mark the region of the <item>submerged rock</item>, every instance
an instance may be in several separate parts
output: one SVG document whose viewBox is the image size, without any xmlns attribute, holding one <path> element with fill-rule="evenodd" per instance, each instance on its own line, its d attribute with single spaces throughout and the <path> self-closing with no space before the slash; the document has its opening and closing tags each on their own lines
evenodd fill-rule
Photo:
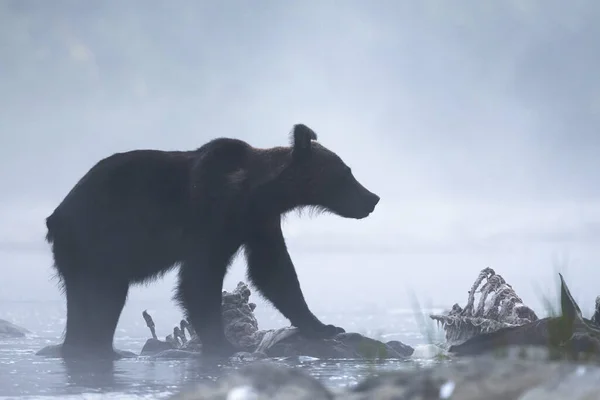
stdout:
<svg viewBox="0 0 600 400">
<path fill-rule="evenodd" d="M 0 319 L 0 339 L 15 338 L 19 338 L 24 337 L 30 332 L 26 329 L 18 326 L 6 320 Z"/>
<path fill-rule="evenodd" d="M 269 330 L 259 330 L 258 323 L 253 312 L 256 305 L 249 302 L 251 291 L 245 283 L 239 282 L 234 292 L 223 291 L 222 299 L 223 319 L 226 338 L 242 351 L 235 356 L 241 358 L 287 357 L 306 356 L 321 358 L 352 358 L 356 359 L 385 358 L 407 358 L 413 353 L 414 348 L 396 341 L 386 343 L 363 336 L 357 333 L 341 333 L 330 339 L 308 339 L 303 337 L 297 328 L 291 327 Z M 184 319 L 181 324 L 182 328 L 177 331 L 183 333 L 170 335 L 163 341 L 154 338 L 149 339 L 142 350 L 142 355 L 146 356 L 150 355 L 159 358 L 188 356 L 193 357 L 197 356 L 196 352 L 201 350 L 201 344 L 195 334 L 190 331 L 191 340 L 187 340 L 183 326 L 184 322 L 188 330 L 192 327 Z M 146 321 L 154 337 L 154 324 L 150 316 L 144 311 Z M 185 353 L 177 352 L 184 349 Z"/>
<path fill-rule="evenodd" d="M 500 359 L 488 356 L 464 359 L 454 362 L 421 369 L 401 370 L 383 373 L 366 379 L 351 388 L 332 391 L 326 389 L 319 381 L 298 369 L 272 363 L 260 362 L 248 365 L 220 378 L 215 382 L 205 384 L 171 397 L 171 400 L 264 399 L 341 399 L 356 400 L 379 399 L 385 400 L 400 399 L 448 399 L 459 400 L 504 399 L 550 400 L 567 398 L 571 400 L 600 399 L 600 367 L 561 362 L 547 362 L 515 358 Z"/>
<path fill-rule="evenodd" d="M 170 400 L 223 399 L 221 400 L 234 399 L 247 400 L 270 399 L 319 400 L 328 400 L 336 398 L 324 385 L 301 370 L 290 368 L 272 363 L 258 362 L 247 366 L 243 367 L 230 374 L 224 376 L 211 384 L 202 385 L 197 388 L 171 397 Z"/>
<path fill-rule="evenodd" d="M 62 358 L 62 344 L 58 344 L 54 345 L 50 345 L 45 347 L 41 349 L 35 353 L 37 356 L 41 356 L 51 358 Z M 132 352 L 128 351 L 115 349 L 114 350 L 118 357 L 123 358 L 135 358 L 139 356 Z"/>
</svg>

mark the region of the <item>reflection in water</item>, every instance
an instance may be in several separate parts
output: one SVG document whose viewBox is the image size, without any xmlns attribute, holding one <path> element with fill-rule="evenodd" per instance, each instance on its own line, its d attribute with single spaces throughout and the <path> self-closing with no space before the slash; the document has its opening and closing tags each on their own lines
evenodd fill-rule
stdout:
<svg viewBox="0 0 600 400">
<path fill-rule="evenodd" d="M 217 361 L 193 359 L 187 360 L 170 360 L 132 359 L 128 360 L 95 362 L 69 361 L 60 361 L 65 369 L 65 378 L 68 388 L 65 392 L 69 394 L 91 392 L 132 392 L 132 387 L 138 387 L 138 394 L 153 392 L 164 392 L 166 384 L 159 378 L 170 381 L 170 387 L 179 391 L 205 382 L 212 381 L 229 371 L 246 364 L 240 361 L 226 360 Z M 415 361 L 402 361 L 398 360 L 374 362 L 366 362 L 362 360 L 321 360 L 307 357 L 284 359 L 274 359 L 269 361 L 288 367 L 300 368 L 330 386 L 343 386 L 352 385 L 373 373 L 414 366 Z M 139 379 L 139 373 L 146 375 L 144 379 Z M 167 370 L 171 373 L 167 376 L 163 373 Z"/>
<path fill-rule="evenodd" d="M 213 380 L 228 370 L 237 366 L 227 360 L 222 361 L 193 359 L 185 360 L 156 360 L 144 358 L 114 361 L 105 360 L 101 361 L 84 361 L 58 360 L 64 368 L 65 378 L 68 388 L 67 393 L 98 392 L 131 392 L 131 387 L 138 387 L 139 393 L 160 392 L 165 390 L 165 383 L 161 380 L 168 380 L 171 387 L 180 389 L 191 385 Z M 146 376 L 139 380 L 138 373 Z"/>
<path fill-rule="evenodd" d="M 79 392 L 87 389 L 109 391 L 122 391 L 127 387 L 127 383 L 118 375 L 124 375 L 123 371 L 120 371 L 115 368 L 115 362 L 111 360 L 100 360 L 96 361 L 84 360 L 60 360 L 65 369 L 66 382 L 69 387 Z"/>
<path fill-rule="evenodd" d="M 123 359 L 111 362 L 66 362 L 61 359 L 40 357 L 34 354 L 41 348 L 58 343 L 65 324 L 59 317 L 64 315 L 64 309 L 54 309 L 52 305 L 41 304 L 31 305 L 0 304 L 0 312 L 36 333 L 26 338 L 0 341 L 0 398 L 24 398 L 30 400 L 80 399 L 89 398 L 88 394 L 97 393 L 103 400 L 118 399 L 123 400 L 160 399 L 199 383 L 214 380 L 228 371 L 240 366 L 241 361 L 195 359 L 185 360 L 155 360 L 147 358 Z M 400 361 L 371 362 L 347 360 L 321 360 L 308 357 L 272 360 L 285 365 L 300 368 L 330 387 L 339 387 L 352 385 L 375 372 L 413 367 L 415 362 Z M 370 326 L 385 326 L 386 340 L 399 340 L 414 345 L 425 342 L 410 311 L 405 314 L 390 314 L 386 308 L 380 312 L 346 315 L 340 317 L 351 330 L 375 335 L 362 328 Z M 136 327 L 135 320 L 115 338 L 115 347 L 139 353 L 149 335 L 143 320 Z M 334 317 L 323 316 L 335 322 Z"/>
<path fill-rule="evenodd" d="M 70 361 L 35 356 L 35 349 L 28 343 L 29 351 L 17 350 L 11 345 L 0 342 L 0 396 L 36 396 L 28 399 L 66 398 L 65 396 L 92 393 L 110 394 L 110 398 L 130 399 L 151 398 L 161 398 L 198 384 L 216 379 L 223 374 L 244 364 L 242 361 L 226 360 L 216 361 L 198 359 L 180 360 L 167 360 L 143 358 L 112 361 Z M 374 373 L 389 370 L 414 367 L 416 361 L 393 361 L 323 360 L 306 357 L 270 360 L 283 365 L 299 368 L 323 382 L 328 387 L 338 387 L 352 385 Z"/>
</svg>

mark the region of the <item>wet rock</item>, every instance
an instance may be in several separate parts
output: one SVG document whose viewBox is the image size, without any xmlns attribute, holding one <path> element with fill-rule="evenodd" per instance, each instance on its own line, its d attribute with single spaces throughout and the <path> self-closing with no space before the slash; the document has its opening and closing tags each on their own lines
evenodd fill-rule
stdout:
<svg viewBox="0 0 600 400">
<path fill-rule="evenodd" d="M 63 345 L 60 344 L 56 345 L 50 345 L 43 348 L 36 352 L 36 355 L 41 356 L 52 358 L 61 358 L 62 356 L 62 346 Z"/>
<path fill-rule="evenodd" d="M 8 321 L 0 319 L 0 339 L 15 338 L 21 338 L 26 336 L 30 332 L 26 329 L 18 326 Z"/>
<path fill-rule="evenodd" d="M 195 389 L 173 396 L 170 400 L 198 400 L 202 399 L 221 400 L 235 399 L 244 400 L 274 399 L 291 400 L 330 400 L 336 397 L 318 381 L 298 369 L 294 369 L 272 363 L 258 362 L 241 368 L 230 374 L 220 378 L 215 383 L 202 385 Z"/>
<path fill-rule="evenodd" d="M 167 350 L 173 350 L 177 348 L 172 342 L 162 341 L 158 339 L 151 338 L 146 341 L 143 347 L 140 354 L 142 356 L 156 354 L 160 353 Z"/>
<path fill-rule="evenodd" d="M 36 352 L 36 355 L 51 358 L 62 358 L 62 343 L 57 345 L 50 345 L 43 348 Z M 139 356 L 133 352 L 115 349 L 114 351 L 122 358 L 136 358 Z"/>
<path fill-rule="evenodd" d="M 413 355 L 414 353 L 414 348 L 399 341 L 395 340 L 391 341 L 386 342 L 386 345 L 390 347 L 396 351 L 398 353 L 404 356 L 405 357 L 409 357 Z"/>
<path fill-rule="evenodd" d="M 519 359 L 499 359 L 491 357 L 482 357 L 473 359 L 464 359 L 457 362 L 438 365 L 432 368 L 391 372 L 367 379 L 339 397 L 350 400 L 380 399 L 384 400 L 399 399 L 451 399 L 455 400 L 508 399 L 546 400 L 551 399 L 598 399 L 600 391 L 600 368 L 593 366 L 583 366 L 575 364 L 543 362 Z"/>
<path fill-rule="evenodd" d="M 259 345 L 259 349 L 270 357 L 291 357 L 306 356 L 318 358 L 376 359 L 387 358 L 407 358 L 414 352 L 413 348 L 396 341 L 390 345 L 374 339 L 366 337 L 357 333 L 341 333 L 330 339 L 307 339 L 301 336 L 296 328 L 284 328 L 277 331 L 277 335 L 269 345 L 263 346 Z"/>
<path fill-rule="evenodd" d="M 501 359 L 489 356 L 464 359 L 427 368 L 387 372 L 368 378 L 348 389 L 328 390 L 322 384 L 299 369 L 273 363 L 261 362 L 248 365 L 220 378 L 215 382 L 201 385 L 184 393 L 173 396 L 171 400 L 187 400 L 204 399 L 208 400 L 243 399 L 341 399 L 356 400 L 379 399 L 383 400 L 402 399 L 451 399 L 455 400 L 506 399 L 549 400 L 569 398 L 569 400 L 600 399 L 600 370 L 598 366 L 561 362 L 549 362 L 543 358 L 548 354 L 539 354 L 539 359 L 525 359 L 513 356 Z"/>
</svg>

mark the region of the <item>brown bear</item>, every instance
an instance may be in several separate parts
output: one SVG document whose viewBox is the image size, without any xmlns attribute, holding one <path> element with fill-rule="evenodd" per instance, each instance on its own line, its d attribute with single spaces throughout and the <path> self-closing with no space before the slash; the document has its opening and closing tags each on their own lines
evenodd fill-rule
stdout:
<svg viewBox="0 0 600 400">
<path fill-rule="evenodd" d="M 179 265 L 179 280 L 175 297 L 201 340 L 204 354 L 229 355 L 237 350 L 225 339 L 221 316 L 221 297 L 223 281 L 232 258 L 243 246 L 248 264 L 248 277 L 258 290 L 306 337 L 315 338 L 331 337 L 345 330 L 321 322 L 307 306 L 281 230 L 281 215 L 304 206 L 330 212 L 345 218 L 363 219 L 373 212 L 380 198 L 361 185 L 340 157 L 317 142 L 317 135 L 304 124 L 296 124 L 292 130 L 293 146 L 258 149 L 238 139 L 218 138 L 193 151 L 137 150 L 114 154 L 100 161 L 87 172 L 46 220 L 48 241 L 52 246 L 55 269 L 66 294 L 67 308 L 66 332 L 61 350 L 63 358 L 92 357 L 119 357 L 113 348 L 114 333 L 131 284 L 149 282 Z"/>
</svg>

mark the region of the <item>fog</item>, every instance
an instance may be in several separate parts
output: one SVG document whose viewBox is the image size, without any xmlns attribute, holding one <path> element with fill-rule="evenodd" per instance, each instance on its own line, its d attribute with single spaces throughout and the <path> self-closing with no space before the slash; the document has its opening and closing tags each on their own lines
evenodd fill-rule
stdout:
<svg viewBox="0 0 600 400">
<path fill-rule="evenodd" d="M 513 1 L 493 2 L 391 1 L 215 2 L 101 1 L 0 1 L 0 301 L 61 301 L 45 236 L 45 219 L 84 173 L 100 159 L 114 153 L 138 148 L 193 149 L 216 137 L 238 137 L 257 147 L 286 146 L 291 125 L 302 121 L 316 131 L 322 144 L 337 152 L 365 186 L 382 197 L 371 217 L 358 221 L 331 216 L 288 215 L 283 229 L 309 305 L 339 307 L 387 303 L 389 307 L 410 307 L 414 295 L 423 303 L 447 307 L 466 300 L 467 291 L 480 270 L 489 266 L 505 277 L 528 304 L 539 305 L 540 293 L 555 295 L 556 271 L 561 270 L 586 314 L 599 293 L 600 177 L 600 44 L 600 3 L 589 1 Z M 130 291 L 130 301 L 170 301 L 176 276 L 169 274 L 165 279 Z M 244 278 L 244 258 L 237 257 L 225 282 L 227 290 Z"/>
</svg>

